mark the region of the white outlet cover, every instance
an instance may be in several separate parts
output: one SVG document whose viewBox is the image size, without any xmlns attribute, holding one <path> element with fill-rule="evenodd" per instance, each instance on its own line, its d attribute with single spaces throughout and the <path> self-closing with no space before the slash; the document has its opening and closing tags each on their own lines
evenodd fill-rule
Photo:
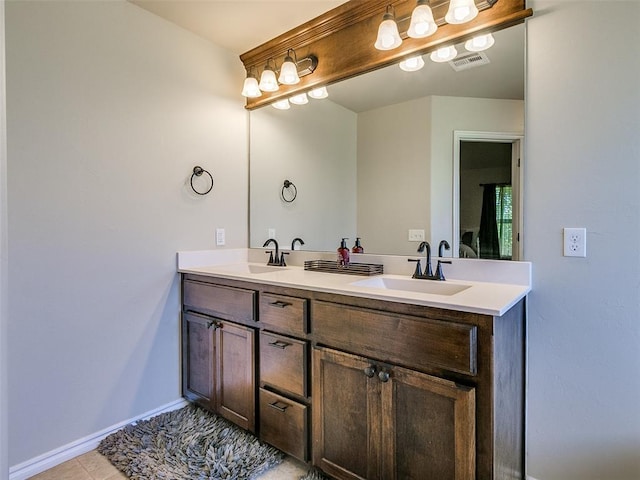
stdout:
<svg viewBox="0 0 640 480">
<path fill-rule="evenodd" d="M 586 228 L 563 228 L 563 256 L 580 257 L 586 257 Z"/>
<path fill-rule="evenodd" d="M 421 229 L 409 229 L 408 234 L 408 240 L 411 241 L 424 241 L 425 239 L 425 230 Z"/>
</svg>

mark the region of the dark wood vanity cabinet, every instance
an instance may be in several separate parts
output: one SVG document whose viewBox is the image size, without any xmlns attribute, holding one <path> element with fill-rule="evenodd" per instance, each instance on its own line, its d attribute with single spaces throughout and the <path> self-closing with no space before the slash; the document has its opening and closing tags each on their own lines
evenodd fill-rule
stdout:
<svg viewBox="0 0 640 480">
<path fill-rule="evenodd" d="M 408 479 L 469 480 L 475 478 L 475 389 L 400 367 L 383 364 L 377 361 L 325 348 L 315 348 L 313 352 L 314 428 L 314 463 L 328 473 L 344 479 Z"/>
<path fill-rule="evenodd" d="M 183 282 L 182 349 L 182 374 L 183 396 L 250 431 L 256 431 L 255 413 L 256 409 L 256 334 L 254 328 L 224 319 L 226 318 L 248 323 L 254 322 L 256 291 L 212 284 L 187 278 Z"/>
<path fill-rule="evenodd" d="M 524 478 L 525 309 L 523 299 L 500 317 L 248 282 L 193 275 L 183 275 L 183 390 L 184 396 L 257 433 L 262 440 L 303 461 L 311 462 L 336 479 L 383 480 L 427 479 L 450 480 L 511 480 Z"/>
</svg>

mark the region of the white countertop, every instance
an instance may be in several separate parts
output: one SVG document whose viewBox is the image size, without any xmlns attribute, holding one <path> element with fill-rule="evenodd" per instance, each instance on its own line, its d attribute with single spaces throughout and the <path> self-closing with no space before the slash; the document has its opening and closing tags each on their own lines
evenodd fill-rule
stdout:
<svg viewBox="0 0 640 480">
<path fill-rule="evenodd" d="M 501 316 L 531 291 L 531 264 L 526 262 L 489 261 L 452 258 L 453 265 L 445 265 L 446 285 L 468 287 L 458 293 L 444 295 L 353 284 L 367 279 L 380 278 L 405 281 L 411 278 L 411 266 L 407 267 L 406 257 L 377 256 L 367 255 L 366 261 L 370 263 L 376 259 L 385 264 L 385 275 L 371 277 L 310 271 L 295 263 L 306 257 L 313 259 L 321 258 L 321 253 L 293 252 L 297 257 L 287 266 L 254 273 L 249 272 L 251 268 L 264 270 L 265 263 L 255 262 L 256 254 L 246 249 L 225 251 L 178 252 L 178 272 L 189 273 L 294 288 L 420 305 L 497 316 Z M 400 266 L 409 273 L 401 275 L 395 272 Z M 431 280 L 413 280 L 413 282 L 436 282 Z M 497 281 L 492 281 L 492 270 Z"/>
</svg>

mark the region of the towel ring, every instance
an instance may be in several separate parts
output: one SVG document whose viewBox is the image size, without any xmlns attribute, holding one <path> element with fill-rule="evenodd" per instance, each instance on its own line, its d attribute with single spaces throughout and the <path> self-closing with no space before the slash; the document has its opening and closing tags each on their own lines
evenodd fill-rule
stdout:
<svg viewBox="0 0 640 480">
<path fill-rule="evenodd" d="M 193 173 L 190 180 L 190 184 L 192 189 L 196 194 L 201 195 L 205 195 L 209 193 L 212 189 L 214 183 L 212 175 L 201 167 L 196 165 L 193 169 Z M 193 183 L 195 177 L 200 177 L 204 172 L 209 176 L 211 183 L 210 187 L 204 192 L 197 191 Z"/>
<path fill-rule="evenodd" d="M 288 180 L 284 180 L 284 183 L 281 192 L 281 198 L 287 203 L 291 203 L 296 199 L 297 195 L 297 190 L 296 186 L 292 182 Z M 291 192 L 291 186 L 293 189 L 292 197 L 291 194 L 288 199 L 285 195 L 285 190 L 289 192 Z"/>
</svg>

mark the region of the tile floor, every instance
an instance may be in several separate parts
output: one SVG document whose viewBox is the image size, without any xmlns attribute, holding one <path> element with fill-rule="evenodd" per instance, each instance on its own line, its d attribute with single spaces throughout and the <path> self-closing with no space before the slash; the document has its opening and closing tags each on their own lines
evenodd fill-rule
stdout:
<svg viewBox="0 0 640 480">
<path fill-rule="evenodd" d="M 125 480 L 128 478 L 117 470 L 106 458 L 94 450 L 63 463 L 37 475 L 30 477 L 30 480 Z M 308 471 L 307 466 L 293 459 L 287 457 L 284 462 L 259 477 L 260 480 L 297 480 Z"/>
</svg>

